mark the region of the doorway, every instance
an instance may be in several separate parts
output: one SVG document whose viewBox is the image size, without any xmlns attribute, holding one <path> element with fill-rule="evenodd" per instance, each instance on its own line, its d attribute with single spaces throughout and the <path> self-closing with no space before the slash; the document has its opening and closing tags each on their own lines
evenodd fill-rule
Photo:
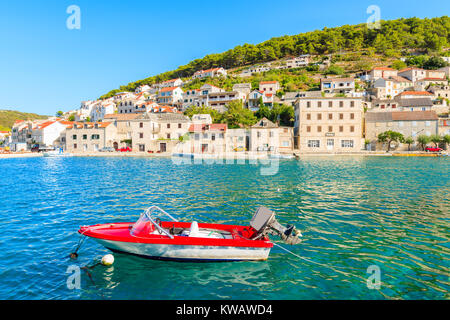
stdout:
<svg viewBox="0 0 450 320">
<path fill-rule="evenodd" d="M 332 150 L 334 147 L 334 139 L 327 139 L 327 148 L 328 150 Z"/>
</svg>

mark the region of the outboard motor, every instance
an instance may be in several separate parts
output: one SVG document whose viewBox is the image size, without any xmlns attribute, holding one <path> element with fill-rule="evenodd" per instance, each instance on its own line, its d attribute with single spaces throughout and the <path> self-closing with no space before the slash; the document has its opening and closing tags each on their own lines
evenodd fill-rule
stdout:
<svg viewBox="0 0 450 320">
<path fill-rule="evenodd" d="M 257 231 L 257 233 L 253 239 L 257 239 L 265 235 L 271 234 L 274 235 L 278 235 L 285 243 L 293 245 L 301 242 L 301 233 L 292 225 L 288 225 L 285 227 L 278 222 L 275 218 L 275 213 L 269 209 L 265 207 L 261 206 L 257 210 L 252 219 L 249 225 Z"/>
</svg>

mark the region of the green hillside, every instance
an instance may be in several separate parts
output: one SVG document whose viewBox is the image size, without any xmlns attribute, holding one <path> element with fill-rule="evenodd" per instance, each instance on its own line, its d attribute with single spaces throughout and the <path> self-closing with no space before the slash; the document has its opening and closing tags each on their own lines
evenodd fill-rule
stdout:
<svg viewBox="0 0 450 320">
<path fill-rule="evenodd" d="M 448 16 L 427 19 L 413 18 L 381 21 L 381 29 L 368 29 L 366 24 L 346 25 L 340 27 L 323 29 L 291 36 L 277 37 L 256 45 L 250 44 L 241 45 L 222 53 L 208 55 L 203 58 L 194 60 L 174 70 L 124 85 L 102 96 L 101 98 L 112 97 L 116 92 L 127 91 L 132 91 L 138 86 L 144 84 L 151 84 L 170 79 L 189 77 L 196 71 L 213 67 L 238 68 L 301 54 L 323 55 L 340 53 L 344 51 L 360 52 L 361 57 L 380 55 L 387 58 L 406 56 L 412 51 L 430 54 L 438 53 L 450 44 L 450 20 Z M 357 71 L 367 67 L 367 62 L 355 66 Z"/>
<path fill-rule="evenodd" d="M 26 113 L 17 111 L 9 110 L 0 110 L 0 131 L 9 131 L 16 120 L 30 120 L 41 119 L 45 119 L 49 116 L 40 115 L 33 113 Z"/>
</svg>

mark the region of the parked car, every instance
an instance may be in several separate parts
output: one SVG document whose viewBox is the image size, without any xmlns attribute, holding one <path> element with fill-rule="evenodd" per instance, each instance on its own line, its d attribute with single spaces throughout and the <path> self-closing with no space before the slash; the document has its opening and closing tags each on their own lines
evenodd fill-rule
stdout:
<svg viewBox="0 0 450 320">
<path fill-rule="evenodd" d="M 116 150 L 112 147 L 104 147 L 100 149 L 99 148 L 99 152 L 113 152 Z"/>
<path fill-rule="evenodd" d="M 427 152 L 440 152 L 444 150 L 438 147 L 426 147 L 425 150 Z"/>
<path fill-rule="evenodd" d="M 124 148 L 120 148 L 119 151 L 122 152 L 130 152 L 133 150 L 129 147 L 122 147 Z"/>
</svg>

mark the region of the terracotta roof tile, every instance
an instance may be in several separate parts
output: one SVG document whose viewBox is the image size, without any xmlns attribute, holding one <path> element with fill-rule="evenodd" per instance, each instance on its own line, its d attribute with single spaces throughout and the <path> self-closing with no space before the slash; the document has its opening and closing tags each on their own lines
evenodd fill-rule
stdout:
<svg viewBox="0 0 450 320">
<path fill-rule="evenodd" d="M 189 132 L 200 132 L 205 131 L 207 130 L 207 126 L 209 127 L 208 130 L 211 131 L 226 131 L 227 129 L 227 124 L 208 124 L 210 125 L 204 124 L 191 124 L 191 126 L 189 128 Z"/>
<path fill-rule="evenodd" d="M 429 95 L 431 96 L 432 94 L 426 91 L 404 91 L 400 93 L 399 96 L 412 95 Z"/>
</svg>

